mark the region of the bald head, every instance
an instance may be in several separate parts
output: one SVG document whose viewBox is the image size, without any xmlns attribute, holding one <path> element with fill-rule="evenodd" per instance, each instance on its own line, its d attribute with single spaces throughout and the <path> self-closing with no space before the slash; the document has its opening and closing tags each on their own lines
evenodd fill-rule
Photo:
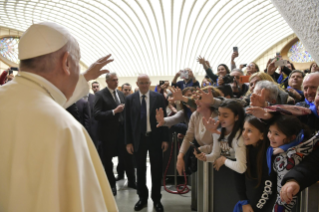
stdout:
<svg viewBox="0 0 319 212">
<path fill-rule="evenodd" d="M 146 74 L 140 74 L 137 79 L 137 82 L 136 83 L 139 89 L 139 90 L 142 94 L 146 94 L 149 90 L 151 83 L 149 76 Z"/>
<path fill-rule="evenodd" d="M 317 89 L 319 85 L 319 73 L 315 72 L 315 73 L 308 74 L 304 79 L 303 83 L 304 95 L 306 99 L 310 102 L 313 102 L 315 98 Z"/>
</svg>

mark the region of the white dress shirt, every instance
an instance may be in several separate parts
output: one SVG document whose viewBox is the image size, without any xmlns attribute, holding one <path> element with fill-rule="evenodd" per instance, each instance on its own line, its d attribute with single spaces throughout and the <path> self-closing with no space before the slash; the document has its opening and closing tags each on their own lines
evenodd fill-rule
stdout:
<svg viewBox="0 0 319 212">
<path fill-rule="evenodd" d="M 146 127 L 147 125 L 147 132 L 151 132 L 150 117 L 150 92 L 149 90 L 146 94 L 142 94 L 139 90 L 140 99 L 140 103 L 142 106 L 142 101 L 143 97 L 141 96 L 145 95 L 146 108 L 146 112 L 147 116 L 146 117 L 147 123 Z"/>
</svg>

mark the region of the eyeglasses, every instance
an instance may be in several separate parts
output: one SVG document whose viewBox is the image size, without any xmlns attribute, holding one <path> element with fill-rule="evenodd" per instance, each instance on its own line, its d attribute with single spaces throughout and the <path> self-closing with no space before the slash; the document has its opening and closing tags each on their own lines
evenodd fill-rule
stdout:
<svg viewBox="0 0 319 212">
<path fill-rule="evenodd" d="M 138 82 L 139 85 L 146 85 L 150 84 L 150 82 Z"/>
</svg>

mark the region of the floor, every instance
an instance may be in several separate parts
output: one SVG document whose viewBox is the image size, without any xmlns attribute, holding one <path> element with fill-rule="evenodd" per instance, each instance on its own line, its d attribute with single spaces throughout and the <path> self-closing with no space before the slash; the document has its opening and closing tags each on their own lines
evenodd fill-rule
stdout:
<svg viewBox="0 0 319 212">
<path fill-rule="evenodd" d="M 171 194 L 165 191 L 162 186 L 162 203 L 164 207 L 164 212 L 191 212 L 191 192 L 181 195 L 175 194 Z M 125 212 L 134 211 L 134 206 L 138 199 L 138 195 L 136 194 L 136 190 L 127 187 L 127 180 L 125 179 L 117 182 L 117 188 L 118 192 L 115 198 L 120 212 Z M 140 211 L 145 212 L 152 212 L 156 210 L 153 207 L 153 203 L 151 198 L 149 198 L 148 203 L 148 207 Z M 147 161 L 147 184 L 148 188 L 151 188 L 150 169 L 150 165 Z M 117 158 L 113 158 L 114 169 L 114 173 L 116 173 Z M 167 186 L 172 190 L 175 189 L 171 186 Z"/>
</svg>

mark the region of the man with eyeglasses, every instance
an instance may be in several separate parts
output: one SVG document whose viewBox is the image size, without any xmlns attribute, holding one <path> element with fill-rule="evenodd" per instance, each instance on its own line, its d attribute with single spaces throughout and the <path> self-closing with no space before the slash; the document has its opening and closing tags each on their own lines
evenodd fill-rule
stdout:
<svg viewBox="0 0 319 212">
<path fill-rule="evenodd" d="M 134 208 L 135 211 L 139 211 L 146 207 L 149 195 L 147 186 L 146 185 L 146 163 L 147 151 L 149 151 L 150 162 L 151 166 L 152 190 L 151 197 L 154 203 L 154 207 L 157 212 L 164 211 L 163 207 L 160 201 L 161 199 L 161 189 L 162 167 L 162 152 L 166 151 L 168 147 L 168 127 L 162 127 L 156 128 L 157 124 L 155 116 L 156 110 L 160 108 L 165 109 L 164 101 L 164 97 L 160 94 L 149 90 L 151 83 L 148 75 L 143 74 L 138 77 L 137 84 L 139 91 L 134 93 L 126 98 L 124 114 L 125 120 L 125 136 L 126 148 L 129 153 L 133 155 L 137 166 L 137 187 L 139 199 Z M 164 109 L 164 111 L 166 117 L 166 113 Z"/>
</svg>

